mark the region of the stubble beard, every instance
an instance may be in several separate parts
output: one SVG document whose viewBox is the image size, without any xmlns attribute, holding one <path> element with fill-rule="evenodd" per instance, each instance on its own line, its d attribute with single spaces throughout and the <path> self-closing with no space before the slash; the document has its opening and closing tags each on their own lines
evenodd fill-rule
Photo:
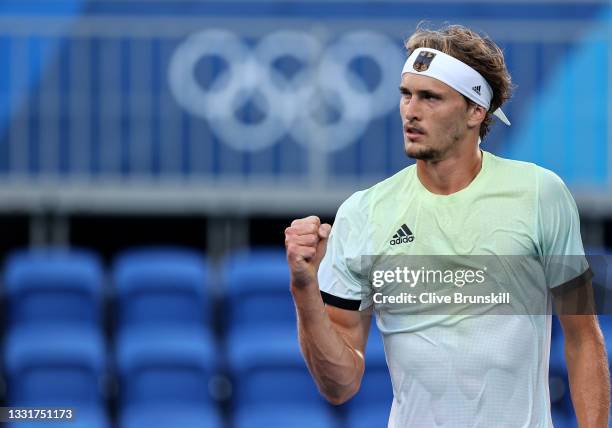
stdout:
<svg viewBox="0 0 612 428">
<path fill-rule="evenodd" d="M 417 143 L 409 142 L 407 145 L 405 142 L 405 152 L 408 157 L 418 160 L 432 161 L 434 162 L 442 160 L 461 138 L 460 132 L 456 130 L 452 130 L 451 133 L 450 141 L 445 141 L 441 147 L 421 146 Z M 408 147 L 412 146 L 415 150 L 410 151 Z"/>
<path fill-rule="evenodd" d="M 405 152 L 408 157 L 413 159 L 420 160 L 425 160 L 430 161 L 439 159 L 442 153 L 437 149 L 430 147 L 418 147 L 417 143 L 409 142 L 405 147 Z M 409 147 L 411 146 L 417 150 L 410 150 Z"/>
</svg>

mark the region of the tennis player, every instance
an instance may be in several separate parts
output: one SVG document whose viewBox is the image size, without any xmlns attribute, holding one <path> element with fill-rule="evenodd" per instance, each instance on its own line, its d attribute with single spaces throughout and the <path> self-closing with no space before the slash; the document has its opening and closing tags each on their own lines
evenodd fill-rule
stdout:
<svg viewBox="0 0 612 428">
<path fill-rule="evenodd" d="M 552 427 L 548 380 L 551 320 L 550 312 L 505 316 L 459 316 L 451 312 L 420 316 L 404 305 L 392 310 L 374 299 L 375 289 L 363 267 L 365 255 L 387 256 L 400 255 L 521 255 L 537 262 L 525 273 L 541 279 L 547 302 L 563 303 L 564 295 L 590 295 L 591 277 L 581 240 L 577 208 L 571 195 L 559 176 L 534 164 L 500 158 L 479 148 L 495 117 L 506 125 L 511 123 L 499 107 L 510 97 L 511 81 L 501 50 L 492 40 L 462 26 L 450 26 L 435 31 L 419 27 L 405 44 L 409 55 L 401 72 L 400 103 L 405 153 L 417 162 L 376 185 L 349 197 L 337 211 L 333 228 L 313 216 L 294 221 L 285 231 L 288 264 L 291 272 L 291 290 L 297 310 L 300 345 L 307 364 L 322 394 L 334 405 L 347 401 L 358 391 L 365 367 L 364 352 L 373 311 L 383 336 L 394 394 L 388 428 L 425 427 Z M 560 315 L 573 404 L 581 428 L 608 426 L 610 384 L 604 340 L 595 314 L 571 314 Z M 552 256 L 567 256 L 568 269 L 551 262 Z"/>
</svg>

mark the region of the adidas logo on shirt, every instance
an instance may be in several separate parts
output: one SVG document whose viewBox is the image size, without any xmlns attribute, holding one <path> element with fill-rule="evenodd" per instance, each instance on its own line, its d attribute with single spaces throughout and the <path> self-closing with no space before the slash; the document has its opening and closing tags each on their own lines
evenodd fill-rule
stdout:
<svg viewBox="0 0 612 428">
<path fill-rule="evenodd" d="M 481 95 L 481 85 L 476 86 L 472 87 L 473 90 L 479 95 Z"/>
<path fill-rule="evenodd" d="M 407 224 L 402 224 L 402 225 L 395 235 L 394 234 L 390 243 L 392 245 L 398 245 L 404 243 L 408 243 L 414 241 L 414 236 L 410 229 L 405 225 Z"/>
</svg>

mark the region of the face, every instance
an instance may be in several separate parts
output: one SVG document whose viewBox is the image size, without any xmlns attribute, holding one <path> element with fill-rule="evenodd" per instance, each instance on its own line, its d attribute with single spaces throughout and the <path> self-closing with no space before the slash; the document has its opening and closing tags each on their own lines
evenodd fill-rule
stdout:
<svg viewBox="0 0 612 428">
<path fill-rule="evenodd" d="M 430 77 L 406 73 L 402 75 L 400 89 L 401 96 L 400 103 L 400 112 L 402 120 L 405 151 L 408 156 L 416 159 L 437 161 L 444 159 L 457 148 L 457 142 L 463 140 L 470 129 L 474 128 L 474 114 L 473 110 L 479 108 L 467 103 L 464 97 L 452 88 L 438 80 Z"/>
</svg>

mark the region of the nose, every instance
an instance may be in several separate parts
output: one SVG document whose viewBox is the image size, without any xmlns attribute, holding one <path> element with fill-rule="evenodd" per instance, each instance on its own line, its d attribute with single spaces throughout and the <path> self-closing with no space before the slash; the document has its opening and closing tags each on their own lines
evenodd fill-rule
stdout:
<svg viewBox="0 0 612 428">
<path fill-rule="evenodd" d="M 400 105 L 400 109 L 402 117 L 407 121 L 420 120 L 421 118 L 421 112 L 420 107 L 418 101 L 415 96 L 410 98 L 406 97 L 401 100 Z"/>
</svg>

